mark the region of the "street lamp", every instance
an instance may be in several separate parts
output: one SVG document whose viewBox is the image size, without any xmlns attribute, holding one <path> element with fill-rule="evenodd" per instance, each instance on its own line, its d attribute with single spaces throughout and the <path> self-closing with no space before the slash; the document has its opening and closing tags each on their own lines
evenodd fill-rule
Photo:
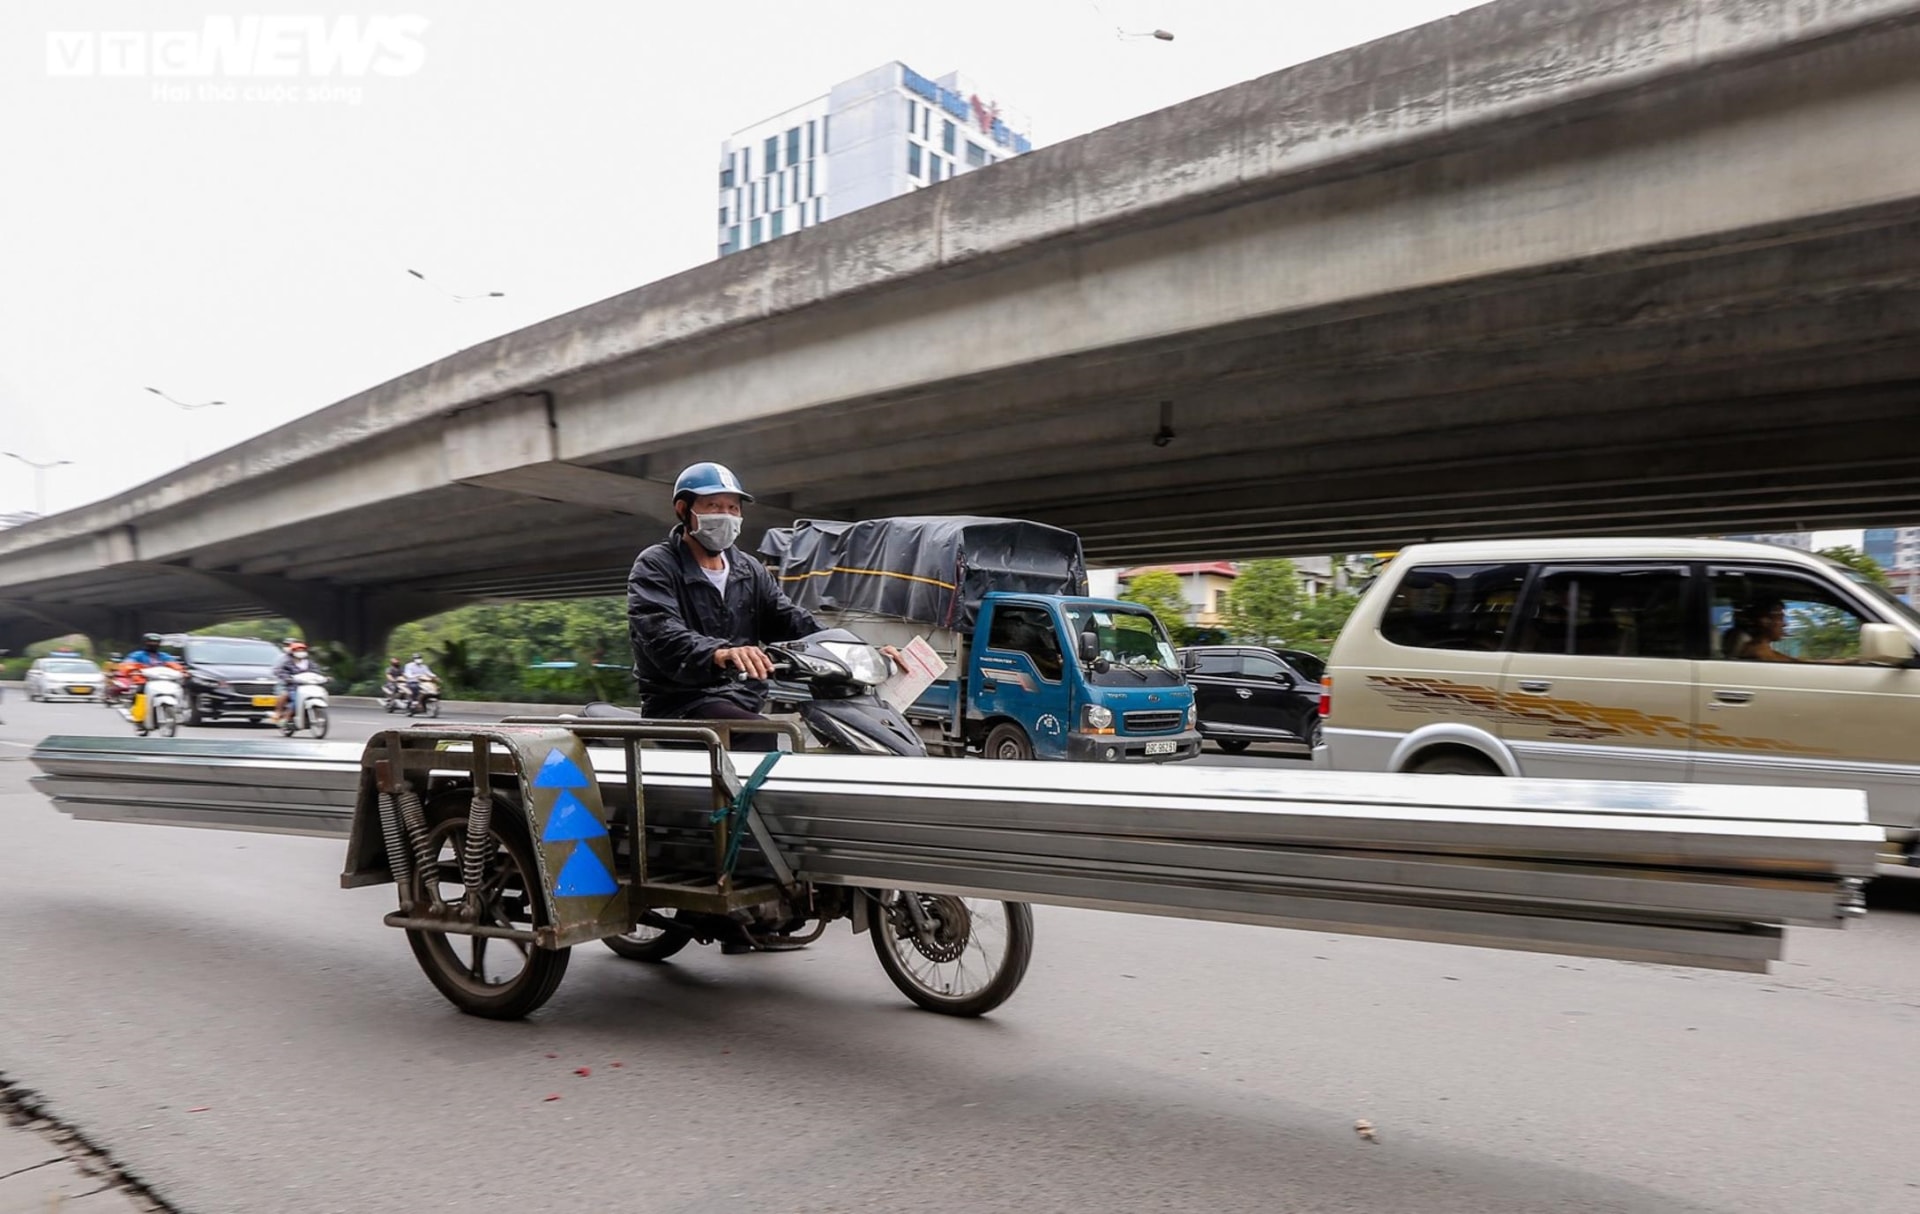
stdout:
<svg viewBox="0 0 1920 1214">
<path fill-rule="evenodd" d="M 45 495 L 45 474 L 48 469 L 71 464 L 73 461 L 63 459 L 47 462 L 36 461 L 10 451 L 0 453 L 5 455 L 31 467 L 35 474 L 35 489 L 36 513 L 44 518 L 46 514 Z"/>
<path fill-rule="evenodd" d="M 1166 29 L 1158 28 L 1148 31 L 1130 31 L 1115 23 L 1116 38 L 1122 40 L 1132 38 L 1150 38 L 1171 43 L 1174 39 L 1174 34 Z M 1112 19 L 1101 7 L 1097 0 L 1090 0 L 1094 11 L 1104 20 L 1111 21 Z"/>
<path fill-rule="evenodd" d="M 482 293 L 461 294 L 450 291 L 427 279 L 425 275 L 415 269 L 409 269 L 405 272 L 456 302 L 464 302 L 475 299 L 496 298 L 504 297 L 505 293 L 501 291 L 490 291 Z"/>
</svg>

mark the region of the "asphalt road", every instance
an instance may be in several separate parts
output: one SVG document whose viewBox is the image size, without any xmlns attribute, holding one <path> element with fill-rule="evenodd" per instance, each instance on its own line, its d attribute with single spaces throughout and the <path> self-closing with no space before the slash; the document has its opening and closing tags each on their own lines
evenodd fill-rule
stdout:
<svg viewBox="0 0 1920 1214">
<path fill-rule="evenodd" d="M 1037 907 L 1038 950 L 1023 990 L 989 1019 L 963 1022 L 916 1011 L 885 980 L 865 940 L 837 930 L 803 953 L 725 958 L 704 948 L 651 968 L 583 947 L 557 997 L 533 1021 L 504 1025 L 459 1016 L 428 987 L 399 934 L 380 925 L 391 891 L 336 889 L 341 847 L 328 841 L 71 822 L 29 788 L 26 750 L 42 734 L 126 728 L 96 706 L 28 706 L 10 693 L 0 714 L 0 1072 L 28 1086 L 182 1211 L 1001 1211 L 1108 1210 L 1506 1212 L 1566 1211 L 1900 1212 L 1920 1211 L 1920 1094 L 1903 1061 L 1920 1037 L 1920 927 L 1911 887 L 1844 932 L 1797 930 L 1776 974 L 1736 975 Z M 364 737 L 383 717 L 343 709 L 336 737 Z M 1355 1135 L 1357 1118 L 1377 1126 L 1377 1144 Z"/>
</svg>

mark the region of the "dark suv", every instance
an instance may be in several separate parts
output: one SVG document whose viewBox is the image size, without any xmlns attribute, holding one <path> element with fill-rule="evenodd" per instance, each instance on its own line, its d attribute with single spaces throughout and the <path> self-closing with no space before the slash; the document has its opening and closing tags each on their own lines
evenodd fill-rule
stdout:
<svg viewBox="0 0 1920 1214">
<path fill-rule="evenodd" d="M 181 653 L 189 672 L 187 724 L 197 725 L 216 719 L 243 719 L 257 723 L 274 711 L 275 687 L 272 671 L 282 656 L 280 646 L 263 640 L 209 636 L 187 636 Z"/>
<path fill-rule="evenodd" d="M 1184 671 L 1194 691 L 1200 733 L 1229 754 L 1242 752 L 1255 742 L 1295 742 L 1311 748 L 1318 744 L 1320 731 L 1318 674 L 1325 667 L 1318 657 L 1300 651 L 1229 645 L 1190 647 L 1179 651 Z"/>
</svg>

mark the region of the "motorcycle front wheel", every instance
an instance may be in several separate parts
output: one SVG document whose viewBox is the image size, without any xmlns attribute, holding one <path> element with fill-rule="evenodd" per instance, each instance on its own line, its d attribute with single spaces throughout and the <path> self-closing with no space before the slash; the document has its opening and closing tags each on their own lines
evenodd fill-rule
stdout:
<svg viewBox="0 0 1920 1214">
<path fill-rule="evenodd" d="M 1032 957 L 1033 928 L 1030 907 L 1026 904 L 906 891 L 880 891 L 874 895 L 875 922 L 870 932 L 880 964 L 899 990 L 920 1007 L 945 1015 L 977 1017 L 999 1006 L 1017 990 Z M 914 898 L 930 923 L 928 938 L 923 938 L 906 901 Z"/>
<path fill-rule="evenodd" d="M 314 705 L 307 711 L 307 724 L 315 739 L 324 739 L 327 735 L 329 725 L 327 708 L 323 705 Z"/>
<path fill-rule="evenodd" d="M 159 704 L 154 706 L 155 731 L 167 737 L 176 737 L 179 722 L 177 710 L 172 704 Z"/>
</svg>

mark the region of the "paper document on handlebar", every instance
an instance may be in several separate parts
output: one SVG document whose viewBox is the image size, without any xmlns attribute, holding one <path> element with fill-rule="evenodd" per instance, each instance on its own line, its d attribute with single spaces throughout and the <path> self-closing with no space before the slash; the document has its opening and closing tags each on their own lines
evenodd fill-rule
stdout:
<svg viewBox="0 0 1920 1214">
<path fill-rule="evenodd" d="M 897 669 L 877 690 L 878 698 L 898 711 L 903 711 L 910 705 L 935 681 L 945 673 L 947 662 L 922 635 L 900 651 L 906 669 Z"/>
</svg>

